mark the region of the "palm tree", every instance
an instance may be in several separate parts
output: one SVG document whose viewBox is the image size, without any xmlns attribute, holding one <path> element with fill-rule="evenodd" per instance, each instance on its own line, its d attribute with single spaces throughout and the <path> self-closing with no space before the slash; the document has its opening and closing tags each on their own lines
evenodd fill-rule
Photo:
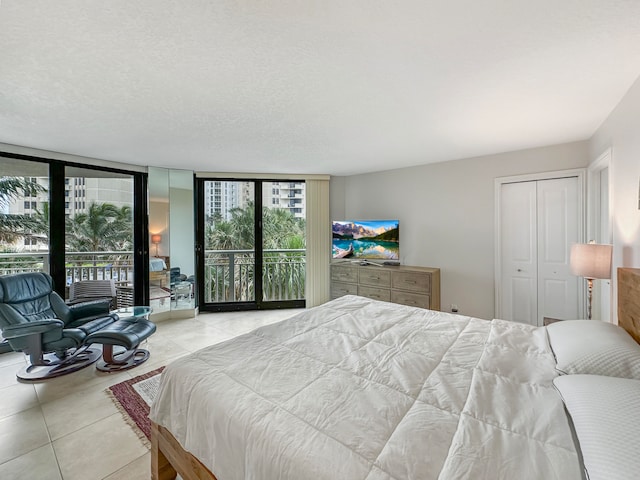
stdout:
<svg viewBox="0 0 640 480">
<path fill-rule="evenodd" d="M 112 245 L 114 250 L 130 250 L 133 248 L 132 237 L 133 214 L 131 206 L 123 206 L 118 210 L 117 215 L 112 223 L 112 226 L 114 233 L 112 240 Z"/>
<path fill-rule="evenodd" d="M 236 239 L 234 235 L 232 224 L 230 222 L 222 221 L 214 225 L 208 224 L 206 227 L 205 237 L 207 249 L 224 250 L 234 249 L 236 244 Z"/>
<path fill-rule="evenodd" d="M 235 288 L 235 299 L 244 299 L 253 292 L 254 259 L 252 254 L 233 254 L 234 266 L 230 265 L 232 255 L 222 253 L 209 256 L 206 263 L 212 266 L 212 272 L 204 277 L 209 279 L 211 291 L 214 297 L 218 297 L 223 290 L 228 292 L 230 288 Z M 206 249 L 223 250 L 254 250 L 255 246 L 254 204 L 250 201 L 245 208 L 235 208 L 230 211 L 232 219 L 225 221 L 209 222 L 206 227 Z M 297 252 L 267 252 L 265 256 L 263 272 L 264 288 L 268 298 L 273 298 L 269 292 L 286 292 L 287 298 L 302 298 L 304 294 L 304 254 Z M 305 227 L 304 220 L 298 219 L 286 209 L 278 209 L 264 208 L 262 218 L 263 245 L 265 250 L 291 249 L 291 250 L 305 249 Z M 219 269 L 227 272 L 220 277 Z M 233 271 L 235 279 L 229 278 Z M 224 286 L 221 284 L 224 277 Z"/>
<path fill-rule="evenodd" d="M 232 231 L 236 242 L 235 247 L 237 249 L 253 249 L 255 244 L 255 225 L 254 206 L 253 202 L 248 202 L 247 206 L 244 208 L 237 207 L 230 210 L 231 216 L 230 222 Z"/>
<path fill-rule="evenodd" d="M 0 213 L 0 242 L 7 243 L 12 243 L 19 239 L 35 234 L 47 233 L 42 231 L 41 224 L 29 214 L 16 214 Z M 27 178 L 6 176 L 0 178 L 0 208 L 4 208 L 9 206 L 11 201 L 19 198 L 23 196 L 34 197 L 47 190 L 43 186 Z"/>
<path fill-rule="evenodd" d="M 131 248 L 132 229 L 131 208 L 127 206 L 119 208 L 112 204 L 91 202 L 86 213 L 80 213 L 69 219 L 66 226 L 66 247 L 68 251 L 85 252 L 97 252 L 103 250 L 119 250 Z"/>
<path fill-rule="evenodd" d="M 0 206 L 6 206 L 9 200 L 18 198 L 20 195 L 34 197 L 47 190 L 43 186 L 27 178 L 19 177 L 11 177 L 5 176 L 0 178 Z"/>
</svg>

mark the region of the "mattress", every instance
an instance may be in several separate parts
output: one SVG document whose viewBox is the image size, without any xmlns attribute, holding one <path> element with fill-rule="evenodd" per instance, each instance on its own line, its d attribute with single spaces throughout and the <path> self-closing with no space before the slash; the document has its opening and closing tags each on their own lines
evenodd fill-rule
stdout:
<svg viewBox="0 0 640 480">
<path fill-rule="evenodd" d="M 221 480 L 246 479 L 510 479 L 582 479 L 579 460 L 561 399 L 551 384 L 557 373 L 544 328 L 498 320 L 489 321 L 375 301 L 348 295 L 285 320 L 176 360 L 166 368 L 149 418 L 170 431 L 186 451 L 194 455 Z"/>
<path fill-rule="evenodd" d="M 149 262 L 149 270 L 152 272 L 159 272 L 167 269 L 166 263 L 165 263 L 164 259 L 156 257 L 150 257 Z"/>
</svg>

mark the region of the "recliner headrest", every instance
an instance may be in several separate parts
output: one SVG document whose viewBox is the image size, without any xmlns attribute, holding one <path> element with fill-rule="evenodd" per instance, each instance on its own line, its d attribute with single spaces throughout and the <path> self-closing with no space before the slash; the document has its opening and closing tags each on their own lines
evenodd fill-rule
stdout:
<svg viewBox="0 0 640 480">
<path fill-rule="evenodd" d="M 0 301 L 4 303 L 20 303 L 37 299 L 50 294 L 53 289 L 53 284 L 52 279 L 48 274 L 41 272 L 35 272 L 31 273 L 22 273 L 10 275 L 0 276 Z"/>
</svg>

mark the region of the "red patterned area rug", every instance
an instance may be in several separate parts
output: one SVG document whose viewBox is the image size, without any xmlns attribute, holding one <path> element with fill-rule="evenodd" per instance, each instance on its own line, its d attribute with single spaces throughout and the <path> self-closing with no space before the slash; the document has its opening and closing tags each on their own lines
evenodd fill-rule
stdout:
<svg viewBox="0 0 640 480">
<path fill-rule="evenodd" d="M 114 385 L 105 390 L 112 399 L 128 424 L 132 427 L 138 436 L 147 447 L 150 448 L 150 438 L 151 430 L 150 421 L 148 417 L 150 406 L 154 399 L 157 393 L 161 374 L 165 367 L 164 366 L 134 378 Z"/>
</svg>

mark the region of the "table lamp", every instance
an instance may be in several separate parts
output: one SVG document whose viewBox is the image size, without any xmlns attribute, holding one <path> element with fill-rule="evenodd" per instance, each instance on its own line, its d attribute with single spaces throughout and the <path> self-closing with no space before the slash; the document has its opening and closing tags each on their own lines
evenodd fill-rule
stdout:
<svg viewBox="0 0 640 480">
<path fill-rule="evenodd" d="M 586 243 L 588 244 L 572 244 L 570 254 L 570 268 L 573 275 L 584 277 L 587 281 L 588 285 L 588 307 L 587 316 L 590 321 L 592 317 L 592 301 L 593 279 L 611 279 L 611 271 L 612 245 L 604 244 Z"/>
<path fill-rule="evenodd" d="M 155 245 L 155 255 L 157 258 L 158 254 L 158 244 L 160 244 L 162 239 L 162 236 L 159 234 L 152 234 L 151 237 L 151 243 Z"/>
</svg>

